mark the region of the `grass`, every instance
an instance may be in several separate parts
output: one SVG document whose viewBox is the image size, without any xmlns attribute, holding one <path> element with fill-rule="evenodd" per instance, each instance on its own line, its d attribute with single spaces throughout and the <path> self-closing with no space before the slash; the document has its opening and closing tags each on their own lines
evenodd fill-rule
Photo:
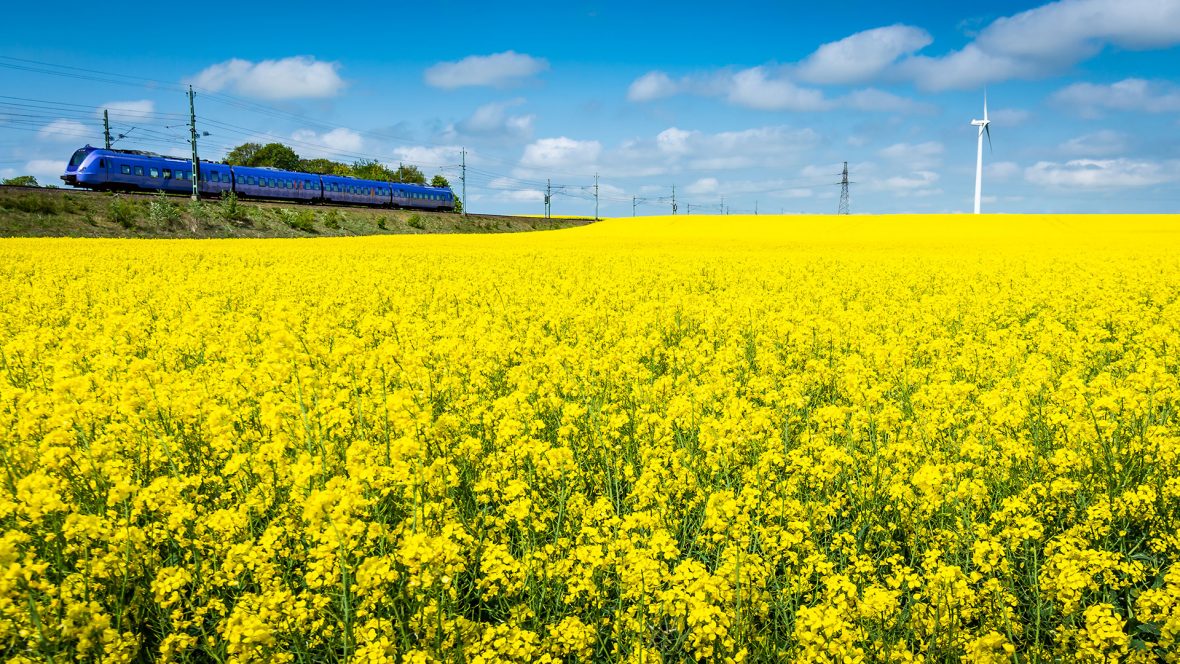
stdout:
<svg viewBox="0 0 1180 664">
<path fill-rule="evenodd" d="M 498 233 L 556 229 L 584 225 L 589 221 L 582 219 L 544 219 L 532 217 L 508 217 L 362 208 L 310 206 L 239 200 L 232 196 L 227 199 L 192 202 L 182 197 L 167 197 L 157 194 L 99 194 L 61 189 L 34 190 L 0 187 L 0 237 L 148 237 L 167 238 L 300 237 L 457 233 Z"/>
</svg>

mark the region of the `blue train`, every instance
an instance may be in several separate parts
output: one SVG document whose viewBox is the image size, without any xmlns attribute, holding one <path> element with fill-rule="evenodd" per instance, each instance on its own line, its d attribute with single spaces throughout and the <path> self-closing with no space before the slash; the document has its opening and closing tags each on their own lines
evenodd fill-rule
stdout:
<svg viewBox="0 0 1180 664">
<path fill-rule="evenodd" d="M 350 177 L 319 175 L 269 168 L 245 167 L 202 161 L 198 184 L 202 196 L 219 196 L 224 192 L 234 192 L 238 197 L 261 199 L 453 211 L 455 207 L 454 193 L 448 188 L 360 179 Z M 192 193 L 192 161 L 137 151 L 100 149 L 88 145 L 74 152 L 61 179 L 71 186 L 107 191 L 161 191 L 179 193 Z"/>
</svg>

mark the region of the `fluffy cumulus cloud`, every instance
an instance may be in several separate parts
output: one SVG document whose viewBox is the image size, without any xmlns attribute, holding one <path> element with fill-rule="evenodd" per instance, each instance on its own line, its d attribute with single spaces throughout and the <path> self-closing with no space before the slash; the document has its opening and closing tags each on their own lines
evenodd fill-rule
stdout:
<svg viewBox="0 0 1180 664">
<path fill-rule="evenodd" d="M 897 65 L 900 74 L 923 88 L 934 90 L 976 88 L 989 83 L 1012 79 L 1033 79 L 1053 74 L 1097 54 L 1107 45 L 1131 49 L 1161 48 L 1180 43 L 1180 4 L 1171 0 L 1060 0 L 1012 16 L 999 18 L 983 29 L 972 42 L 960 49 L 940 56 L 913 55 Z"/>
<path fill-rule="evenodd" d="M 544 138 L 531 143 L 525 147 L 520 163 L 522 167 L 538 170 L 553 169 L 588 169 L 597 164 L 602 151 L 602 144 L 595 140 L 582 141 L 564 137 Z"/>
<path fill-rule="evenodd" d="M 655 145 L 662 162 L 671 170 L 730 170 L 762 166 L 780 166 L 800 157 L 819 143 L 819 135 L 811 129 L 796 129 L 785 126 L 767 126 L 738 131 L 711 133 L 670 128 L 657 135 Z"/>
<path fill-rule="evenodd" d="M 343 90 L 346 84 L 339 74 L 340 63 L 318 61 L 314 57 L 297 56 L 274 60 L 254 62 L 241 59 L 233 59 L 210 66 L 193 77 L 191 81 L 193 85 L 213 91 L 230 90 L 238 94 L 265 99 L 277 100 L 307 98 L 324 98 L 336 96 Z"/>
<path fill-rule="evenodd" d="M 764 110 L 817 111 L 829 109 L 832 103 L 825 99 L 821 91 L 798 86 L 786 77 L 775 74 L 763 67 L 756 67 L 737 72 L 731 77 L 728 87 L 727 98 L 733 104 L 753 109 Z"/>
<path fill-rule="evenodd" d="M 460 161 L 461 146 L 455 145 L 444 145 L 442 146 L 410 146 L 394 148 L 393 152 L 397 160 L 404 163 L 413 164 L 425 169 L 439 169 L 456 164 Z M 468 164 L 479 163 L 478 154 L 469 151 L 467 158 Z"/>
<path fill-rule="evenodd" d="M 108 112 L 111 120 L 141 120 L 149 117 L 155 113 L 155 103 L 151 100 L 130 100 L 126 101 L 114 101 L 104 104 L 96 109 L 96 116 L 102 118 L 104 111 Z"/>
<path fill-rule="evenodd" d="M 627 96 L 628 100 L 638 102 L 646 102 L 675 95 L 680 92 L 681 86 L 664 72 L 654 71 L 643 75 L 630 84 Z"/>
<path fill-rule="evenodd" d="M 805 81 L 821 84 L 849 84 L 862 83 L 875 79 L 899 58 L 917 51 L 931 44 L 933 40 L 929 33 L 919 28 L 900 24 L 862 31 L 835 42 L 824 44 L 799 64 L 797 69 L 799 78 Z"/>
<path fill-rule="evenodd" d="M 510 110 L 525 104 L 523 97 L 509 100 L 488 103 L 477 108 L 470 116 L 459 122 L 447 126 L 443 133 L 445 139 L 452 140 L 460 136 L 473 136 L 489 138 L 528 139 L 532 134 L 533 124 L 536 118 L 534 114 L 512 113 Z"/>
<path fill-rule="evenodd" d="M 67 162 L 63 160 L 43 159 L 34 159 L 25 163 L 21 175 L 33 175 L 41 184 L 62 184 L 59 178 L 65 170 Z"/>
<path fill-rule="evenodd" d="M 454 62 L 442 62 L 429 67 L 424 73 L 425 82 L 432 87 L 447 89 L 466 87 L 505 87 L 513 85 L 547 70 L 550 64 L 544 59 L 510 51 L 488 55 L 473 55 Z"/>
<path fill-rule="evenodd" d="M 1161 162 L 1120 158 L 1116 159 L 1078 159 L 1062 163 L 1043 161 L 1025 169 L 1025 179 L 1031 184 L 1061 188 L 1100 190 L 1147 187 L 1176 181 L 1180 170 L 1176 162 Z"/>
<path fill-rule="evenodd" d="M 698 195 L 715 194 L 719 189 L 719 182 L 717 178 L 709 177 L 698 179 L 684 189 L 689 194 Z"/>
<path fill-rule="evenodd" d="M 646 102 L 676 95 L 690 95 L 721 98 L 733 105 L 758 110 L 807 112 L 846 108 L 875 112 L 927 112 L 931 107 L 906 98 L 874 88 L 855 90 L 841 97 L 827 97 L 822 90 L 796 83 L 791 67 L 767 66 L 691 74 L 674 79 L 662 71 L 649 72 L 632 82 L 628 92 L 628 99 L 635 102 Z"/>
<path fill-rule="evenodd" d="M 41 139 L 63 142 L 76 142 L 81 139 L 94 137 L 96 132 L 77 121 L 68 119 L 57 119 L 42 127 L 38 131 L 38 135 Z"/>
<path fill-rule="evenodd" d="M 1180 87 L 1167 82 L 1130 78 L 1110 84 L 1076 83 L 1065 88 L 1052 95 L 1054 101 L 1083 115 L 1092 116 L 1100 115 L 1102 111 L 1124 111 L 1157 113 L 1180 112 Z"/>
<path fill-rule="evenodd" d="M 321 134 L 309 129 L 296 130 L 291 137 L 296 144 L 295 149 L 302 156 L 306 158 L 326 157 L 331 158 L 351 157 L 357 154 L 363 149 L 364 141 L 360 134 L 347 128 L 337 128 Z"/>
<path fill-rule="evenodd" d="M 1020 168 L 1017 163 L 1009 161 L 1002 161 L 986 164 L 984 170 L 984 178 L 989 181 L 994 180 L 1006 181 L 1012 179 L 1020 174 Z"/>
</svg>

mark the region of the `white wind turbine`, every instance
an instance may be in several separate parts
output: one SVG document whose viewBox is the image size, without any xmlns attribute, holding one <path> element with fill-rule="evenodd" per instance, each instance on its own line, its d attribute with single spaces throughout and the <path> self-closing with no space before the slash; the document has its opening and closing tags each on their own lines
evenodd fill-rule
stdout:
<svg viewBox="0 0 1180 664">
<path fill-rule="evenodd" d="M 978 127 L 977 169 L 976 173 L 974 209 L 974 214 L 980 214 L 981 198 L 982 170 L 982 150 L 984 134 L 987 134 L 989 149 L 991 149 L 990 122 L 988 118 L 987 105 L 987 95 L 985 90 L 983 120 L 972 120 L 971 125 Z"/>
</svg>

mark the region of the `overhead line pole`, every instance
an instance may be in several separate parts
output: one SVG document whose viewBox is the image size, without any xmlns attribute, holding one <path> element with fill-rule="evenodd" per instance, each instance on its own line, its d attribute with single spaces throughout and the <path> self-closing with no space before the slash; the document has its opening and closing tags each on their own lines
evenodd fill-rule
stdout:
<svg viewBox="0 0 1180 664">
<path fill-rule="evenodd" d="M 845 161 L 843 165 L 842 179 L 840 183 L 841 189 L 838 210 L 838 215 L 850 215 L 849 192 L 849 178 L 848 163 Z"/>
<path fill-rule="evenodd" d="M 637 197 L 633 196 L 632 198 L 633 210 L 633 217 L 636 216 Z"/>
<path fill-rule="evenodd" d="M 672 214 L 676 216 L 678 208 L 676 200 L 676 189 L 675 185 L 672 185 L 672 194 L 671 198 Z"/>
<path fill-rule="evenodd" d="M 105 149 L 111 149 L 111 138 L 109 120 L 109 112 L 105 108 L 103 112 L 104 132 Z"/>
<path fill-rule="evenodd" d="M 547 219 L 551 218 L 551 179 L 547 178 L 547 182 L 545 198 L 545 218 Z"/>
<path fill-rule="evenodd" d="M 595 197 L 595 220 L 597 221 L 599 218 L 599 177 L 598 173 L 595 173 L 595 183 L 594 187 Z"/>
<path fill-rule="evenodd" d="M 461 173 L 462 193 L 461 210 L 464 217 L 468 216 L 467 215 L 468 202 L 466 195 L 466 172 L 465 157 L 466 153 L 464 147 L 461 152 Z"/>
<path fill-rule="evenodd" d="M 191 175 L 192 183 L 192 200 L 197 201 L 199 197 L 199 162 L 197 144 L 197 131 L 195 125 L 195 94 L 190 84 L 188 92 L 190 111 L 190 122 L 192 157 L 192 171 Z"/>
</svg>

